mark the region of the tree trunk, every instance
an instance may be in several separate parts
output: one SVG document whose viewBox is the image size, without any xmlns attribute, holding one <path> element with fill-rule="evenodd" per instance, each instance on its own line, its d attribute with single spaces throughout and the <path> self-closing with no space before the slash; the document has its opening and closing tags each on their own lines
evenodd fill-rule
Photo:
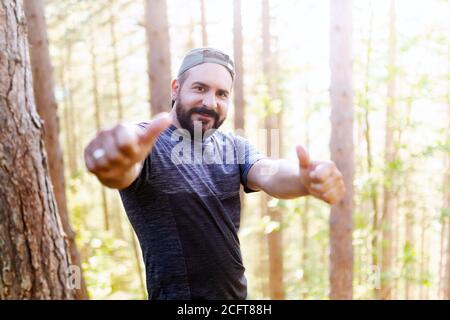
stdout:
<svg viewBox="0 0 450 320">
<path fill-rule="evenodd" d="M 245 131 L 245 104 L 244 99 L 243 76 L 243 48 L 242 25 L 241 4 L 241 0 L 234 0 L 234 24 L 233 28 L 234 52 L 234 56 L 235 72 L 236 72 L 234 84 L 234 126 L 235 130 L 240 129 Z"/>
<path fill-rule="evenodd" d="M 352 58 L 351 49 L 352 21 L 351 0 L 334 1 L 330 0 L 331 7 L 330 34 L 331 38 L 330 49 L 331 82 L 330 87 L 331 111 L 331 123 L 332 127 L 330 145 L 331 157 L 343 175 L 346 188 L 346 193 L 343 200 L 331 207 L 330 226 L 330 299 L 352 299 L 352 272 L 353 264 L 352 231 L 353 191 L 353 177 L 354 173 L 353 156 L 353 103 L 352 80 Z"/>
<path fill-rule="evenodd" d="M 396 88 L 396 79 L 395 75 L 396 55 L 395 20 L 395 0 L 391 0 L 390 11 L 389 57 L 388 70 L 388 92 L 386 114 L 385 158 L 384 200 L 383 204 L 382 229 L 382 246 L 381 281 L 380 298 L 384 300 L 392 298 L 393 274 L 393 226 L 392 222 L 394 209 L 395 209 L 394 196 L 392 184 L 393 183 L 392 170 L 389 168 L 395 159 L 395 152 L 393 128 Z"/>
<path fill-rule="evenodd" d="M 69 166 L 70 172 L 72 176 L 77 174 L 78 170 L 77 145 L 78 144 L 76 132 L 77 130 L 75 120 L 74 122 L 76 112 L 74 111 L 75 105 L 73 100 L 74 88 L 72 80 L 72 52 L 73 48 L 72 43 L 69 42 L 67 46 L 66 66 L 67 70 L 65 73 L 66 77 L 67 91 L 67 119 L 69 126 L 66 128 L 70 138 L 71 143 L 68 147 L 69 151 Z"/>
<path fill-rule="evenodd" d="M 243 80 L 243 52 L 242 29 L 241 0 L 234 0 L 233 5 L 234 12 L 233 19 L 233 35 L 234 57 L 235 70 L 234 89 L 234 129 L 243 132 L 245 131 L 245 112 Z M 243 212 L 245 203 L 243 189 L 241 186 L 240 190 L 241 212 Z"/>
<path fill-rule="evenodd" d="M 445 290 L 444 298 L 450 301 L 450 215 L 450 154 L 448 150 L 445 158 L 446 164 L 444 172 L 447 172 L 444 176 L 444 184 L 443 188 L 444 192 L 443 207 L 446 212 L 443 223 L 446 227 L 447 243 L 446 262 L 445 273 L 446 273 L 444 286 Z M 448 96 L 448 124 L 446 138 L 446 145 L 449 146 L 450 144 L 450 83 L 449 81 Z M 449 70 L 450 73 L 450 67 Z"/>
<path fill-rule="evenodd" d="M 110 19 L 109 20 L 109 28 L 111 40 L 112 53 L 113 57 L 112 62 L 114 79 L 115 91 L 115 97 L 117 105 L 117 117 L 120 122 L 123 118 L 123 107 L 121 91 L 120 84 L 121 86 L 120 72 L 117 43 L 116 28 L 116 20 L 117 18 L 113 11 L 114 2 L 113 0 L 109 0 Z"/>
<path fill-rule="evenodd" d="M 0 121 L 2 130 L 0 132 L 0 184 L 0 299 L 73 299 L 73 293 L 69 284 L 70 260 L 63 234 L 57 206 L 51 185 L 44 146 L 42 123 L 36 112 L 32 90 L 32 76 L 28 56 L 28 45 L 26 37 L 26 24 L 21 0 L 1 1 L 0 8 Z"/>
<path fill-rule="evenodd" d="M 266 211 L 269 216 L 271 221 L 279 224 L 280 228 L 273 230 L 267 235 L 269 259 L 269 286 L 270 298 L 279 300 L 284 298 L 283 275 L 283 258 L 281 221 L 282 215 L 281 211 L 279 207 L 270 205 L 272 198 L 267 196 L 265 207 Z M 263 56 L 263 66 L 264 76 L 268 89 L 269 101 L 275 98 L 275 84 L 273 81 L 273 65 L 274 60 L 271 53 L 270 24 L 270 11 L 269 0 L 262 0 L 262 18 Z M 270 111 L 270 105 L 266 106 L 266 119 L 265 126 L 267 130 L 267 151 L 272 153 L 272 145 L 279 142 L 279 139 L 273 142 L 272 129 L 280 129 L 279 124 L 279 115 Z M 280 134 L 275 138 L 281 138 Z M 273 157 L 275 155 L 269 154 Z"/>
<path fill-rule="evenodd" d="M 364 123 L 365 125 L 364 136 L 366 144 L 367 158 L 367 169 L 371 178 L 373 174 L 373 164 L 372 159 L 373 157 L 370 118 L 370 111 L 371 107 L 369 103 L 370 88 L 369 85 L 370 74 L 372 59 L 371 60 L 372 55 L 373 19 L 373 11 L 372 6 L 370 6 L 369 31 L 369 35 L 367 49 L 367 56 L 365 74 L 364 95 L 362 104 L 364 107 Z M 371 180 L 370 183 L 370 199 L 373 211 L 372 220 L 372 229 L 373 235 L 371 241 L 371 260 L 373 270 L 378 270 L 379 266 L 379 220 L 378 197 L 378 193 L 376 183 Z M 378 297 L 378 292 L 379 288 L 375 287 L 374 290 L 374 295 Z"/>
<path fill-rule="evenodd" d="M 201 25 L 202 41 L 202 46 L 204 47 L 208 47 L 208 39 L 206 25 L 206 17 L 205 6 L 205 2 L 204 0 L 200 0 L 201 21 Z"/>
<path fill-rule="evenodd" d="M 75 233 L 70 224 L 70 220 L 66 202 L 65 185 L 63 158 L 59 140 L 59 123 L 57 115 L 57 106 L 53 91 L 54 87 L 52 74 L 53 70 L 51 64 L 48 45 L 47 28 L 45 20 L 44 7 L 42 0 L 25 1 L 24 6 L 28 27 L 28 39 L 30 47 L 30 56 L 33 79 L 33 86 L 36 105 L 37 110 L 43 121 L 43 131 L 46 151 L 48 158 L 48 162 L 51 179 L 56 200 L 60 219 L 67 239 L 70 256 L 70 263 L 77 266 L 81 269 L 81 260 L 76 246 L 75 237 Z M 76 299 L 88 299 L 88 294 L 84 279 L 81 274 L 81 287 L 74 292 Z"/>
<path fill-rule="evenodd" d="M 309 255 L 309 222 L 310 200 L 309 196 L 303 198 L 304 203 L 303 207 L 303 211 L 301 215 L 301 226 L 302 240 L 301 261 L 303 273 L 302 281 L 302 285 L 305 289 L 301 298 L 305 300 L 308 296 L 307 288 L 309 287 L 310 276 Z M 305 101 L 304 120 L 305 118 L 304 128 L 305 146 L 306 150 L 309 150 L 310 144 L 310 137 L 309 133 L 310 121 L 310 93 L 307 85 L 305 88 Z"/>
<path fill-rule="evenodd" d="M 95 51 L 93 28 L 89 25 L 90 29 L 91 41 L 90 48 L 92 75 L 92 85 L 93 83 L 92 92 L 94 100 L 95 114 L 95 120 L 97 132 L 99 132 L 101 128 L 100 113 L 101 112 L 100 107 L 100 99 L 98 90 L 97 67 L 97 59 Z M 104 221 L 105 230 L 110 230 L 109 214 L 106 191 L 105 188 L 102 184 L 101 187 L 101 191 L 102 205 Z"/>
<path fill-rule="evenodd" d="M 170 90 L 171 77 L 170 64 L 170 48 L 169 29 L 167 15 L 167 9 L 166 0 L 145 0 L 145 21 L 147 38 L 148 52 L 148 61 L 150 89 L 151 114 L 154 115 L 161 112 L 170 110 L 171 93 Z"/>
</svg>

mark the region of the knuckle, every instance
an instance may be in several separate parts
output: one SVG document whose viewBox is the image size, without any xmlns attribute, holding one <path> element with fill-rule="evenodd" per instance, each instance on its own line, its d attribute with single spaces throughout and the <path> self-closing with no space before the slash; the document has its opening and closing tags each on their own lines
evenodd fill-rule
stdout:
<svg viewBox="0 0 450 320">
<path fill-rule="evenodd" d="M 114 126 L 114 130 L 118 131 L 123 130 L 127 129 L 126 128 L 126 125 L 124 123 L 120 122 L 118 123 Z"/>
</svg>

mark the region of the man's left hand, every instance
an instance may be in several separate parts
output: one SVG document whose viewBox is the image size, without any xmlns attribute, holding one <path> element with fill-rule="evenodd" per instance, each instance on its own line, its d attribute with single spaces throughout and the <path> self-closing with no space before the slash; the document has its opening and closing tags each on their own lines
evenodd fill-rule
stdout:
<svg viewBox="0 0 450 320">
<path fill-rule="evenodd" d="M 299 161 L 300 169 L 300 178 L 305 188 L 309 193 L 311 195 L 332 205 L 340 201 L 343 197 L 346 191 L 342 174 L 337 168 L 334 162 L 330 161 L 311 161 L 307 152 L 302 146 L 297 146 L 296 150 Z"/>
</svg>

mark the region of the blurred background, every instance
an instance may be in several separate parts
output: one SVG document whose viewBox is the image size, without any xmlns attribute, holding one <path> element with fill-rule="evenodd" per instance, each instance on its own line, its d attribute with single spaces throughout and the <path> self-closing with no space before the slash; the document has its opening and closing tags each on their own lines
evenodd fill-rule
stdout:
<svg viewBox="0 0 450 320">
<path fill-rule="evenodd" d="M 193 47 L 210 46 L 222 49 L 235 59 L 240 77 L 236 82 L 233 102 L 223 129 L 244 128 L 247 137 L 264 152 L 266 142 L 257 129 L 268 128 L 270 120 L 276 119 L 280 134 L 282 157 L 295 159 L 295 145 L 304 144 L 314 159 L 329 159 L 340 138 L 331 139 L 340 104 L 333 104 L 330 88 L 344 86 L 348 96 L 341 110 L 344 118 L 354 120 L 341 123 L 353 139 L 352 153 L 343 154 L 353 160 L 350 169 L 353 187 L 351 198 L 353 205 L 345 211 L 351 222 L 350 238 L 342 239 L 330 230 L 330 206 L 312 198 L 283 201 L 268 198 L 257 193 L 245 195 L 239 234 L 246 271 L 249 299 L 330 299 L 332 284 L 330 268 L 334 245 L 344 241 L 345 273 L 350 280 L 353 299 L 450 299 L 450 182 L 449 178 L 450 134 L 450 0 L 358 0 L 353 2 L 336 0 L 166 0 L 44 0 L 45 16 L 59 122 L 59 138 L 63 153 L 67 210 L 75 235 L 86 285 L 91 299 L 146 299 L 145 276 L 139 247 L 123 208 L 117 191 L 103 188 L 84 166 L 83 149 L 99 129 L 114 125 L 119 121 L 138 122 L 150 119 L 152 114 L 170 109 L 169 89 L 184 54 Z M 332 62 L 343 57 L 344 64 Z"/>
</svg>

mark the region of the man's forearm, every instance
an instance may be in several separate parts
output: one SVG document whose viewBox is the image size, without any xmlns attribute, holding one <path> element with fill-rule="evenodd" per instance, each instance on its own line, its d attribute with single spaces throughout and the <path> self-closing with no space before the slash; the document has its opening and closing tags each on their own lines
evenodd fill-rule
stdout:
<svg viewBox="0 0 450 320">
<path fill-rule="evenodd" d="M 280 199 L 290 199 L 308 195 L 310 195 L 302 183 L 300 177 L 300 169 L 297 162 L 284 159 L 275 160 L 267 159 L 259 160 L 255 165 L 253 175 L 258 177 L 257 183 L 253 188 L 262 190 L 271 196 Z"/>
<path fill-rule="evenodd" d="M 119 175 L 109 178 L 102 178 L 98 176 L 99 181 L 104 185 L 107 187 L 114 189 L 123 189 L 131 185 L 138 176 L 141 170 L 142 166 L 140 163 L 137 163 L 127 171 Z"/>
</svg>

